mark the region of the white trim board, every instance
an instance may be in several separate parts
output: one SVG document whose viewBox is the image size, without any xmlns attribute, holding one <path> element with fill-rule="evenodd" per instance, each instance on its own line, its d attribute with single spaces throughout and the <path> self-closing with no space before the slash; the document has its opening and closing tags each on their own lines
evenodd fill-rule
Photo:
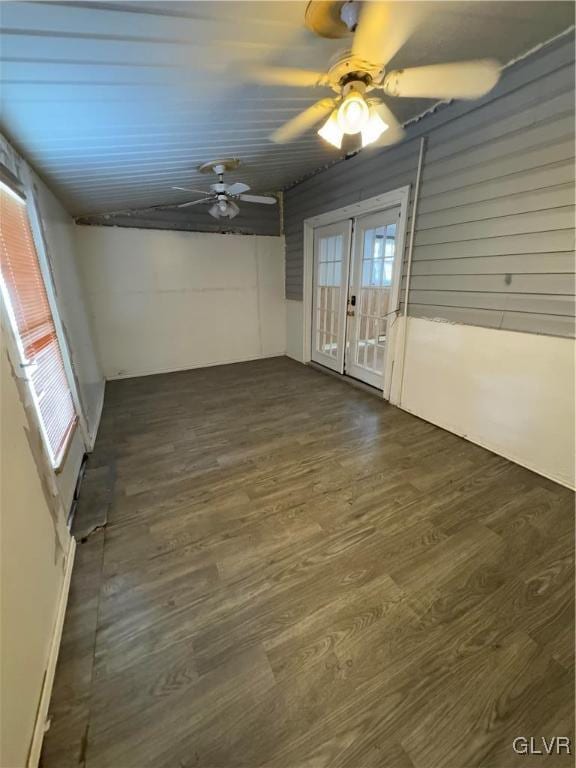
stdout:
<svg viewBox="0 0 576 768">
<path fill-rule="evenodd" d="M 311 359 L 313 259 L 314 228 L 394 207 L 400 206 L 400 221 L 398 229 L 397 250 L 401 267 L 404 261 L 406 226 L 410 193 L 410 184 L 399 188 L 304 220 L 303 227 L 303 325 L 302 330 L 303 362 L 307 364 Z M 390 398 L 392 371 L 397 351 L 394 336 L 391 336 L 385 367 L 383 391 L 384 400 Z M 393 293 L 393 301 L 398 309 L 402 268 L 397 277 L 397 285 Z"/>
<path fill-rule="evenodd" d="M 157 375 L 169 373 L 174 373 L 211 367 L 215 367 L 240 363 L 266 359 L 284 356 L 286 353 L 285 348 L 274 353 L 231 359 L 226 359 L 222 361 L 204 362 L 200 362 L 196 364 L 175 368 L 171 367 L 167 368 L 151 370 L 145 370 L 127 373 L 120 373 L 116 375 L 108 377 L 107 381 L 126 379 Z"/>
<path fill-rule="evenodd" d="M 37 768 L 40 757 L 44 735 L 46 731 L 47 720 L 55 673 L 60 647 L 75 555 L 76 545 L 75 539 L 71 536 L 66 560 L 64 576 L 50 648 L 34 729 L 27 762 L 27 768 Z"/>
<path fill-rule="evenodd" d="M 61 317 L 53 273 L 53 269 L 43 220 L 39 202 L 39 196 L 30 173 L 25 165 L 25 171 L 23 181 L 26 193 L 26 209 L 35 244 L 39 265 L 50 307 L 67 379 L 85 449 L 89 446 L 90 441 L 88 424 L 79 393 L 71 350 Z"/>
<path fill-rule="evenodd" d="M 101 392 L 96 410 L 96 412 L 93 429 L 89 434 L 89 443 L 87 448 L 88 452 L 92 452 L 94 449 L 98 431 L 100 424 L 105 398 L 105 380 L 103 380 L 101 388 Z"/>
</svg>

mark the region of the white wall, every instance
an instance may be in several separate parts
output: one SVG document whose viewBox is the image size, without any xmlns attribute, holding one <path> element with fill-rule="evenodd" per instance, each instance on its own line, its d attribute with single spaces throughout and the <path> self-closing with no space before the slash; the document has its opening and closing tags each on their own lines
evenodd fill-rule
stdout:
<svg viewBox="0 0 576 768">
<path fill-rule="evenodd" d="M 100 359 L 107 378 L 129 377 L 213 365 L 284 354 L 286 341 L 284 287 L 284 245 L 281 237 L 228 235 L 88 226 L 78 226 L 77 235 L 84 289 L 87 296 Z"/>
<path fill-rule="evenodd" d="M 48 477 L 37 468 L 42 455 L 39 433 L 29 423 L 8 358 L 3 336 L 1 352 L 1 509 L 0 523 L 1 557 L 1 602 L 2 606 L 0 682 L 0 765 L 12 768 L 22 768 L 26 765 L 44 680 L 59 604 L 62 598 L 66 560 L 69 551 L 70 539 L 65 523 L 65 512 L 57 498 L 47 499 Z"/>
<path fill-rule="evenodd" d="M 403 318 L 397 321 L 397 343 L 391 397 L 391 402 L 408 411 L 551 479 L 573 488 L 575 484 L 575 343 L 572 339 L 493 329 L 409 317 L 403 386 L 400 394 L 403 329 Z M 293 359 L 304 361 L 302 326 L 303 302 L 289 301 L 286 350 Z"/>
</svg>

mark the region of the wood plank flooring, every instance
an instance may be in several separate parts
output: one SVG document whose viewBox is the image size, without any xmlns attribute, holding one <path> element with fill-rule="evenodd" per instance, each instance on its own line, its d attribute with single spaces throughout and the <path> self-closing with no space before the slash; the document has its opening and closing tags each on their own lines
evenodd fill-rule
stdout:
<svg viewBox="0 0 576 768">
<path fill-rule="evenodd" d="M 574 497 L 568 490 L 328 376 L 282 357 L 256 362 L 108 383 L 103 418 L 90 469 L 109 466 L 117 478 L 107 526 L 79 545 L 42 762 L 44 768 L 398 768 L 502 768 L 573 765 L 573 755 L 517 756 L 511 747 L 514 737 L 574 736 Z"/>
</svg>

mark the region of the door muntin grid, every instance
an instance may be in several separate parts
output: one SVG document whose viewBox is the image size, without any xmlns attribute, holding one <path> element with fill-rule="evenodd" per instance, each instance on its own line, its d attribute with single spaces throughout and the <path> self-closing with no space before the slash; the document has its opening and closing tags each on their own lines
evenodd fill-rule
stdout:
<svg viewBox="0 0 576 768">
<path fill-rule="evenodd" d="M 387 318 L 390 308 L 390 298 L 393 279 L 396 244 L 396 223 L 392 223 L 364 230 L 362 242 L 362 262 L 355 313 L 356 317 L 354 353 L 353 363 L 377 374 L 383 374 L 384 370 Z"/>
<path fill-rule="evenodd" d="M 343 271 L 344 247 L 344 234 L 336 234 L 319 238 L 315 296 L 316 327 L 315 340 L 316 351 L 337 359 L 340 341 L 338 337 L 340 326 L 340 311 Z"/>
</svg>

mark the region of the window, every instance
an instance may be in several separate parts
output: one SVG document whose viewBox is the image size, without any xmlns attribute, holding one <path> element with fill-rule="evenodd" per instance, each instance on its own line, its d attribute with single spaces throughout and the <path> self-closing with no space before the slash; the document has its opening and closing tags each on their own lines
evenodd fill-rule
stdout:
<svg viewBox="0 0 576 768">
<path fill-rule="evenodd" d="M 25 201 L 0 180 L 0 255 L 1 277 L 0 284 L 2 295 L 18 347 L 21 365 L 26 369 L 28 383 L 39 420 L 44 440 L 54 468 L 58 467 L 61 463 L 77 419 L 63 359 L 28 217 Z"/>
<path fill-rule="evenodd" d="M 362 283 L 363 287 L 390 287 L 392 283 L 392 276 L 395 252 L 396 224 L 390 224 L 378 228 L 366 230 L 364 238 L 363 266 Z"/>
<path fill-rule="evenodd" d="M 325 286 L 339 287 L 341 283 L 342 255 L 342 235 L 336 235 L 332 236 L 324 237 L 320 240 L 320 248 L 318 278 L 318 285 Z"/>
</svg>

